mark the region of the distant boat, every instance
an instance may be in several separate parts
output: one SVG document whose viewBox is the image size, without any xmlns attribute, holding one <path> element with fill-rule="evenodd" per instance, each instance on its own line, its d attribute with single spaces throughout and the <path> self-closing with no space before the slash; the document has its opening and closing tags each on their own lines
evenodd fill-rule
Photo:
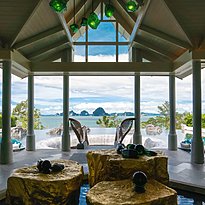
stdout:
<svg viewBox="0 0 205 205">
<path fill-rule="evenodd" d="M 14 139 L 11 139 L 12 144 L 13 148 L 13 151 L 20 151 L 26 148 L 23 146 L 25 145 L 21 144 L 23 143 L 18 140 L 13 138 Z M 2 138 L 0 138 L 0 144 L 2 142 Z"/>
</svg>

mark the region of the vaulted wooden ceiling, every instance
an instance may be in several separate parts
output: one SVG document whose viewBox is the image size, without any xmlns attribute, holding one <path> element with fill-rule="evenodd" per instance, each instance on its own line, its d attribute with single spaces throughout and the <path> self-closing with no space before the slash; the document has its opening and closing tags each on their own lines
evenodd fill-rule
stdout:
<svg viewBox="0 0 205 205">
<path fill-rule="evenodd" d="M 179 0 L 175 1 L 171 0 L 144 0 L 145 5 L 136 12 L 132 13 L 127 12 L 125 5 L 128 0 L 110 0 L 111 4 L 115 7 L 114 17 L 121 26 L 119 30 L 134 46 L 141 49 L 143 57 L 148 60 L 154 62 L 174 62 L 184 54 L 191 51 L 205 51 L 205 0 Z M 67 48 L 84 32 L 84 28 L 80 30 L 77 34 L 70 32 L 69 27 L 73 22 L 74 12 L 74 7 L 73 0 L 69 0 L 67 4 L 67 10 L 62 15 L 54 12 L 49 6 L 50 0 L 34 0 L 30 1 L 26 0 L 0 0 L 0 47 L 10 49 L 16 50 L 30 61 L 37 61 L 54 60 L 60 57 L 61 53 Z M 85 11 L 87 17 L 92 10 L 92 0 L 75 0 L 76 22 L 79 26 Z M 108 3 L 108 0 L 93 0 L 93 8 L 98 14 L 102 10 L 101 3 Z M 202 60 L 205 58 L 202 54 Z"/>
</svg>

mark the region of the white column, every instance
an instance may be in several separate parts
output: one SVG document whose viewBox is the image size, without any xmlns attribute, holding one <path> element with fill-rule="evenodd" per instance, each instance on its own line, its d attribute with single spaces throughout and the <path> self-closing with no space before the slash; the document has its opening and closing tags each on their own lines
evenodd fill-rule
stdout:
<svg viewBox="0 0 205 205">
<path fill-rule="evenodd" d="M 192 163 L 203 164 L 204 162 L 204 146 L 202 138 L 201 122 L 201 62 L 197 61 L 193 61 L 192 65 L 193 67 L 193 137 L 191 147 L 191 161 Z"/>
<path fill-rule="evenodd" d="M 26 141 L 26 150 L 29 151 L 35 151 L 35 142 L 34 125 L 34 77 L 33 75 L 29 75 L 28 78 L 28 125 L 27 129 L 28 131 Z"/>
<path fill-rule="evenodd" d="M 174 75 L 170 75 L 169 78 L 169 95 L 170 111 L 170 129 L 168 137 L 168 150 L 177 150 L 177 141 L 176 128 L 175 123 L 176 125 L 176 108 L 175 91 L 175 77 Z"/>
<path fill-rule="evenodd" d="M 64 152 L 70 151 L 70 143 L 69 126 L 69 120 L 68 122 L 69 114 L 69 74 L 67 73 L 68 74 L 64 74 L 63 79 L 63 127 L 62 144 L 62 151 L 66 151 Z M 72 62 L 72 49 L 70 48 L 66 50 L 62 58 L 62 62 Z"/>
<path fill-rule="evenodd" d="M 140 75 L 139 73 L 135 73 L 135 77 L 134 81 L 135 85 L 134 88 L 134 104 L 135 118 L 134 127 L 135 125 L 135 130 L 133 136 L 133 143 L 138 144 L 142 144 L 142 138 L 140 124 L 141 120 L 140 119 L 141 115 L 140 108 Z M 140 50 L 136 48 L 132 47 L 130 51 L 130 61 L 133 62 L 142 62 L 142 58 Z"/>
<path fill-rule="evenodd" d="M 3 61 L 3 72 L 2 99 L 2 140 L 1 147 L 0 160 L 1 164 L 8 164 L 13 162 L 13 152 L 11 140 L 11 131 L 10 133 L 11 127 L 11 61 Z"/>
</svg>

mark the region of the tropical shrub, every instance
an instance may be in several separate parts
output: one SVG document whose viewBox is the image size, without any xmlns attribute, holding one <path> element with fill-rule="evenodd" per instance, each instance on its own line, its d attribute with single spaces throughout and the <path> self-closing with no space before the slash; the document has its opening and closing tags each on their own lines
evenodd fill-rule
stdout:
<svg viewBox="0 0 205 205">
<path fill-rule="evenodd" d="M 102 127 L 109 128 L 113 127 L 117 127 L 122 121 L 121 119 L 117 119 L 116 120 L 117 116 L 103 116 L 103 117 L 97 120 L 96 123 L 97 124 L 101 126 Z"/>
<path fill-rule="evenodd" d="M 16 126 L 17 118 L 15 116 L 11 116 L 11 127 L 15 127 Z M 0 114 L 0 129 L 2 129 L 2 114 Z"/>
<path fill-rule="evenodd" d="M 13 110 L 12 114 L 17 118 L 17 121 L 21 123 L 22 127 L 23 128 L 27 129 L 28 121 L 27 117 L 28 115 L 28 100 L 24 101 L 23 101 L 16 105 L 16 106 Z M 43 129 L 44 127 L 41 122 L 40 119 L 40 110 L 35 108 L 34 109 L 34 129 Z"/>
</svg>

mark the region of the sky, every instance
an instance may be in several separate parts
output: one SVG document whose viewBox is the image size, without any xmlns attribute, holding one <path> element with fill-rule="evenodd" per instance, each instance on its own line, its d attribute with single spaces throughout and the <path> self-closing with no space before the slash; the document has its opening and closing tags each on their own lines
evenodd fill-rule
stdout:
<svg viewBox="0 0 205 205">
<path fill-rule="evenodd" d="M 79 114 L 82 110 L 86 110 L 91 114 L 97 107 L 103 107 L 107 113 L 116 112 L 134 112 L 134 76 L 70 76 L 70 92 L 69 96 L 70 102 L 70 109 Z M 35 85 L 34 89 L 35 97 L 34 103 L 36 108 L 40 109 L 41 114 L 54 114 L 63 112 L 63 77 L 58 76 L 56 77 L 43 76 L 39 77 L 34 78 Z M 160 105 L 169 100 L 169 80 L 168 76 L 160 77 L 141 76 L 141 112 L 158 113 L 157 105 Z M 176 78 L 176 110 L 179 112 L 192 112 L 192 74 L 182 80 Z M 93 46 L 89 48 L 89 56 L 88 58 L 90 62 L 110 62 L 115 61 L 115 50 L 114 46 L 106 47 Z M 13 75 L 12 76 L 12 94 L 11 99 L 12 105 L 12 109 L 20 102 L 27 99 L 27 78 L 21 79 Z M 116 36 L 113 35 L 114 29 L 113 25 L 109 23 L 100 25 L 97 31 L 89 30 L 89 40 L 94 41 L 110 41 Z M 77 45 L 75 53 L 74 61 L 84 61 L 84 53 L 85 49 Z M 128 61 L 127 46 L 122 46 L 120 49 L 119 61 Z M 205 95 L 204 86 L 205 88 L 205 73 L 202 69 L 202 112 L 205 113 L 204 99 Z M 2 71 L 0 71 L 0 112 L 2 109 L 1 103 L 2 101 Z M 120 41 L 126 41 L 124 38 L 119 35 Z M 78 41 L 84 41 L 83 35 Z"/>
</svg>

